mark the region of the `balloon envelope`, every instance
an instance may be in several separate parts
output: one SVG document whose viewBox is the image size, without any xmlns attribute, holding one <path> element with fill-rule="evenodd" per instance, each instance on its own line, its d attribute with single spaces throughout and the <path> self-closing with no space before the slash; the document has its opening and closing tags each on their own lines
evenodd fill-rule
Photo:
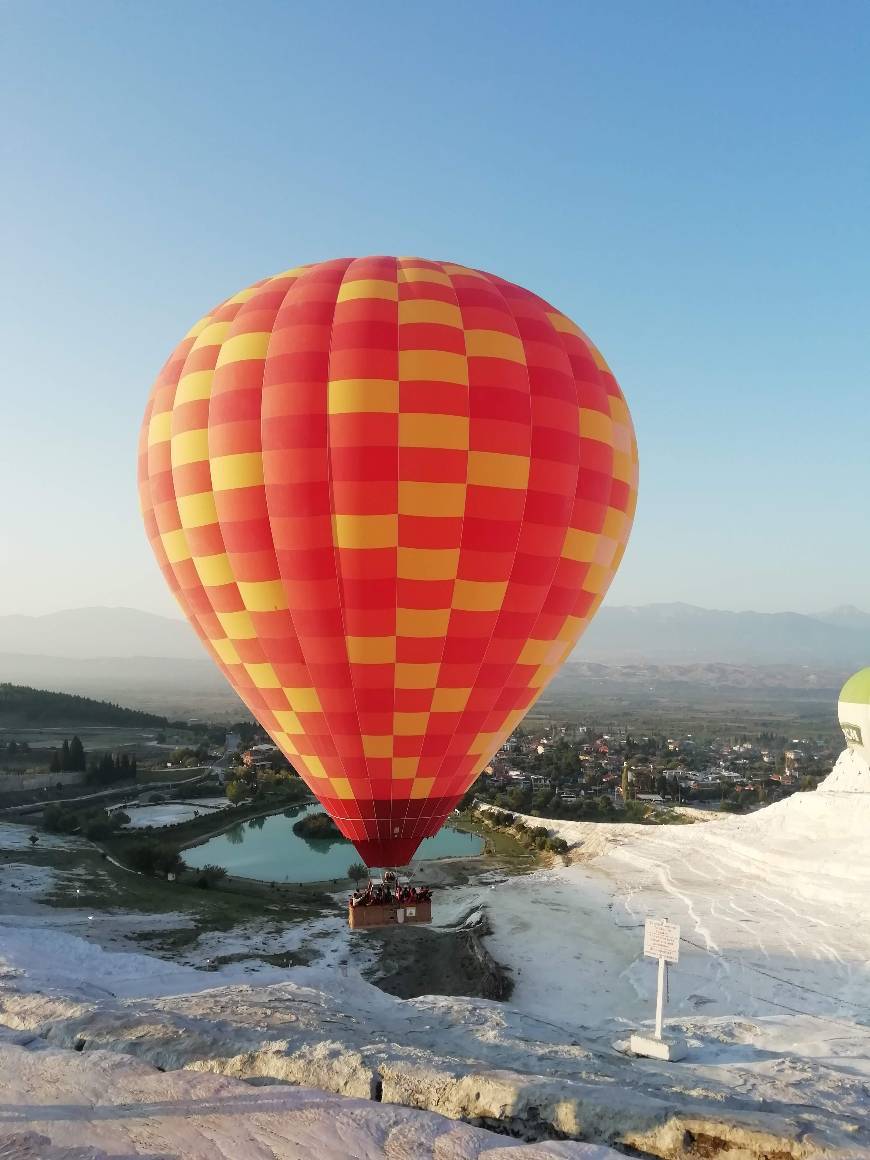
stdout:
<svg viewBox="0 0 870 1160">
<path fill-rule="evenodd" d="M 139 479 L 147 533 L 167 582 L 217 665 L 369 865 L 404 865 L 423 838 L 433 835 L 565 660 L 600 603 L 624 550 L 636 502 L 637 456 L 631 421 L 622 393 L 599 351 L 573 322 L 536 295 L 495 276 L 461 266 L 412 258 L 374 257 L 331 261 L 286 271 L 233 295 L 194 326 L 171 355 L 153 387 L 141 435 Z"/>
<path fill-rule="evenodd" d="M 844 685 L 838 700 L 838 718 L 848 747 L 857 751 L 870 764 L 870 668 L 865 668 L 854 675 Z"/>
</svg>

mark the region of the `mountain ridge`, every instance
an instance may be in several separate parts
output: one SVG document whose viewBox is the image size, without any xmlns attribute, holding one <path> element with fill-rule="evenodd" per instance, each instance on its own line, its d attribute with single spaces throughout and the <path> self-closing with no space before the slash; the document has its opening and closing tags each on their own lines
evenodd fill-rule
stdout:
<svg viewBox="0 0 870 1160">
<path fill-rule="evenodd" d="M 713 610 L 685 604 L 674 603 L 639 606 L 602 606 L 570 659 L 614 664 L 629 661 L 672 664 L 717 663 L 764 665 L 769 664 L 791 664 L 857 668 L 870 662 L 870 617 L 857 609 L 848 609 L 848 620 L 837 611 L 812 615 L 787 611 L 771 612 Z"/>
<path fill-rule="evenodd" d="M 679 602 L 602 607 L 569 659 L 576 661 L 605 663 L 702 664 L 791 664 L 857 668 L 870 663 L 870 614 L 852 606 L 841 606 L 819 614 L 716 610 Z M 193 630 L 182 620 L 130 608 L 93 606 L 35 616 L 15 615 L 0 616 L 0 655 L 65 660 L 130 660 L 207 661 L 206 653 Z"/>
<path fill-rule="evenodd" d="M 90 606 L 31 616 L 19 614 L 0 615 L 0 652 L 20 655 L 86 659 L 138 657 L 173 659 L 203 659 L 205 653 L 195 633 L 186 621 L 123 606 Z"/>
</svg>

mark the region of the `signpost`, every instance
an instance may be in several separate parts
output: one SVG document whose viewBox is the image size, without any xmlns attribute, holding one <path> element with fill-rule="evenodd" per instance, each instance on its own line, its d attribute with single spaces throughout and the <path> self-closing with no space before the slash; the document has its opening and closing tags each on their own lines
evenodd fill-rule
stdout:
<svg viewBox="0 0 870 1160">
<path fill-rule="evenodd" d="M 657 994 L 654 1038 L 633 1034 L 630 1041 L 630 1049 L 634 1054 L 657 1058 L 669 1061 L 683 1058 L 686 1053 L 686 1044 L 681 1040 L 664 1038 L 662 1031 L 667 965 L 678 963 L 679 957 L 680 927 L 666 919 L 648 919 L 645 924 L 644 941 L 644 955 L 658 960 Z"/>
</svg>

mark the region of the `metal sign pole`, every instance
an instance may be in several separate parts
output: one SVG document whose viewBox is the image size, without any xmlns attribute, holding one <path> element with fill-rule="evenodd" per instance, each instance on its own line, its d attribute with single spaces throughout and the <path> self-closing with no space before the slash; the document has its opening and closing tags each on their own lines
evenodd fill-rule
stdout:
<svg viewBox="0 0 870 1160">
<path fill-rule="evenodd" d="M 663 957 L 659 957 L 658 964 L 657 1002 L 656 1007 L 655 1030 L 655 1039 L 662 1041 L 663 1010 L 664 1006 L 664 996 L 666 965 L 666 961 Z"/>
</svg>

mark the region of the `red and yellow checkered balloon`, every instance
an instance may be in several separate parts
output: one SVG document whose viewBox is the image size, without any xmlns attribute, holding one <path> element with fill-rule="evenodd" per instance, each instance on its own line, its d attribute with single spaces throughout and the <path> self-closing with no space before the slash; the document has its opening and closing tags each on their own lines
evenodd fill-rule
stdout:
<svg viewBox="0 0 870 1160">
<path fill-rule="evenodd" d="M 577 326 L 539 297 L 495 276 L 454 264 L 412 258 L 372 257 L 336 260 L 289 270 L 242 290 L 196 323 L 170 357 L 152 390 L 142 430 L 139 475 L 146 531 L 168 584 L 215 662 L 369 865 L 405 865 L 425 837 L 433 835 L 565 660 L 598 607 L 622 556 L 632 521 L 638 480 L 636 446 L 627 405 L 602 355 Z"/>
</svg>

